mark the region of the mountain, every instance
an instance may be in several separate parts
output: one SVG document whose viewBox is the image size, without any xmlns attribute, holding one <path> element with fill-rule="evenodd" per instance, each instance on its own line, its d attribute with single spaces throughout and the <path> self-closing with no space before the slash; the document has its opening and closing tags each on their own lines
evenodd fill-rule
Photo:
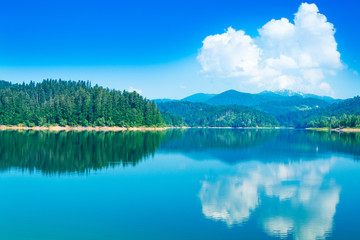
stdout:
<svg viewBox="0 0 360 240">
<path fill-rule="evenodd" d="M 269 113 L 275 116 L 283 114 L 288 112 L 295 111 L 304 111 L 321 108 L 325 107 L 330 105 L 331 104 L 323 100 L 314 98 L 301 98 L 294 96 L 293 96 L 284 101 L 272 101 L 259 104 L 253 107 L 255 108 L 255 109 Z"/>
<path fill-rule="evenodd" d="M 294 111 L 303 111 L 315 109 L 325 107 L 333 103 L 341 101 L 330 97 L 325 97 L 319 96 L 312 94 L 305 94 L 300 92 L 296 92 L 289 90 L 281 90 L 273 92 L 269 91 L 265 91 L 257 94 L 254 94 L 239 92 L 235 90 L 230 90 L 219 94 L 209 99 L 206 103 L 213 105 L 239 105 L 252 107 L 258 110 L 266 112 L 275 116 L 283 114 L 287 112 Z"/>
<path fill-rule="evenodd" d="M 277 94 L 254 94 L 239 92 L 235 90 L 228 90 L 213 97 L 209 99 L 209 100 L 205 102 L 212 105 L 236 105 L 249 106 L 253 106 L 267 102 L 274 101 L 283 101 L 287 99 L 289 97 L 279 95 Z"/>
<path fill-rule="evenodd" d="M 196 93 L 198 94 L 194 94 L 182 99 L 181 101 L 196 102 L 205 102 L 209 100 L 211 98 L 217 95 L 218 94 L 210 94 L 200 93 Z"/>
<path fill-rule="evenodd" d="M 278 116 L 277 118 L 282 126 L 301 127 L 299 128 L 308 127 L 360 127 L 360 97 L 358 96 L 351 99 L 344 100 L 344 101 L 332 104 L 322 108 L 314 109 L 309 111 L 305 111 L 289 112 Z"/>
<path fill-rule="evenodd" d="M 287 89 L 280 89 L 282 90 L 278 90 L 271 92 L 273 91 L 264 91 L 259 94 L 273 94 L 277 95 L 290 97 L 294 96 L 298 96 L 300 97 L 304 96 L 304 94 L 300 92 L 294 91 Z"/>
<path fill-rule="evenodd" d="M 180 100 L 174 99 L 162 98 L 164 99 L 153 99 L 152 102 L 153 100 L 156 104 L 159 103 L 170 102 L 175 101 L 179 101 L 196 102 L 205 102 L 211 98 L 217 95 L 215 94 L 209 94 L 201 93 L 197 93 L 184 98 Z M 1 88 L 1 83 L 0 86 Z"/>
<path fill-rule="evenodd" d="M 344 100 L 339 99 L 335 99 L 331 97 L 325 96 L 320 96 L 312 94 L 304 94 L 304 97 L 307 98 L 313 98 L 323 100 L 329 103 L 337 103 L 342 101 Z"/>
<path fill-rule="evenodd" d="M 172 102 L 159 103 L 157 106 L 160 111 L 182 117 L 184 122 L 187 126 L 194 127 L 258 127 L 275 127 L 279 125 L 278 121 L 271 115 L 248 107 L 240 106 L 216 106 L 203 103 L 196 103 L 181 101 L 174 101 Z"/>
<path fill-rule="evenodd" d="M 356 96 L 356 97 L 349 99 L 343 101 L 338 103 L 333 104 L 325 108 L 321 109 L 320 109 L 317 111 L 323 114 L 337 116 L 345 114 L 355 114 L 360 115 L 360 96 Z"/>
<path fill-rule="evenodd" d="M 312 94 L 305 94 L 300 92 L 296 92 L 289 90 L 281 90 L 273 92 L 271 91 L 264 91 L 260 93 L 256 94 L 245 93 L 234 90 L 228 90 L 213 97 L 206 101 L 206 103 L 214 105 L 231 105 L 254 106 L 259 106 L 263 110 L 261 106 L 268 103 L 277 104 L 275 103 L 281 102 L 285 102 L 285 105 L 289 106 L 289 101 L 293 104 L 293 108 L 288 110 L 298 110 L 295 108 L 306 109 L 312 109 L 318 105 L 319 107 L 328 105 L 329 104 L 341 101 L 342 100 L 335 99 L 325 96 L 319 96 Z M 282 103 L 278 105 L 280 106 L 284 104 Z M 311 100 L 305 100 L 307 99 L 313 99 Z M 273 111 L 267 111 L 271 113 Z"/>
<path fill-rule="evenodd" d="M 278 116 L 293 111 L 306 111 L 326 107 L 333 103 L 339 102 L 340 100 L 324 96 L 319 96 L 312 94 L 306 94 L 289 90 L 269 91 L 265 91 L 255 94 L 240 92 L 233 90 L 229 90 L 218 94 L 208 94 L 200 93 L 192 95 L 179 101 L 186 101 L 196 103 L 204 103 L 216 106 L 225 106 L 234 105 L 251 107 L 258 110 L 268 113 L 274 116 Z M 167 102 L 178 101 L 180 100 L 167 100 L 156 101 L 156 103 L 162 103 Z"/>
<path fill-rule="evenodd" d="M 329 103 L 334 103 L 342 101 L 342 100 L 333 98 L 328 96 L 320 96 L 313 94 L 308 94 L 300 92 L 298 92 L 286 89 L 281 89 L 283 90 L 278 90 L 273 92 L 269 91 L 264 91 L 258 94 L 265 94 L 285 96 L 289 97 L 293 97 L 295 96 L 301 98 L 310 98 L 323 100 Z"/>
<path fill-rule="evenodd" d="M 283 90 L 273 91 L 265 91 L 255 94 L 241 92 L 234 90 L 230 90 L 223 92 L 219 94 L 211 94 L 199 93 L 191 95 L 180 100 L 168 99 L 154 99 L 153 102 L 157 103 L 176 101 L 200 102 L 205 103 L 212 105 L 234 105 L 251 106 L 255 106 L 270 102 L 287 101 L 295 99 L 305 99 L 310 98 L 315 99 L 322 100 L 328 103 L 335 103 L 343 100 L 333 98 L 326 96 L 320 96 L 313 94 L 307 94 L 290 90 L 284 89 Z M 320 101 L 317 105 L 323 105 Z M 297 105 L 301 105 L 300 103 L 296 103 Z"/>
</svg>

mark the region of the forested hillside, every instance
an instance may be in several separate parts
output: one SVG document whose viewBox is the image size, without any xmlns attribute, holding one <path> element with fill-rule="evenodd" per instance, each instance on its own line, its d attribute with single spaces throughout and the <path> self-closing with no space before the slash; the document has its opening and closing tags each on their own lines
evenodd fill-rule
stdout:
<svg viewBox="0 0 360 240">
<path fill-rule="evenodd" d="M 181 127 L 186 126 L 186 125 L 182 117 L 172 114 L 171 114 L 167 112 L 161 111 L 161 115 L 164 122 L 166 126 L 173 127 Z"/>
<path fill-rule="evenodd" d="M 288 100 L 289 97 L 285 96 L 281 96 L 276 94 L 253 94 L 241 92 L 239 92 L 235 90 L 228 90 L 213 97 L 206 101 L 206 103 L 213 105 L 234 105 L 249 106 L 253 106 L 264 103 L 272 101 L 284 101 Z"/>
<path fill-rule="evenodd" d="M 261 93 L 256 95 L 252 94 L 241 93 L 231 90 L 218 95 L 210 99 L 220 99 L 224 105 L 211 104 L 198 102 L 178 101 L 168 101 L 156 103 L 146 99 L 135 92 L 119 91 L 97 86 L 91 86 L 90 82 L 54 80 L 48 79 L 40 83 L 14 84 L 4 81 L 0 81 L 0 125 L 46 126 L 50 125 L 93 126 L 122 126 L 126 127 L 147 126 L 159 126 L 220 127 L 273 127 L 278 126 L 302 128 L 313 127 L 327 127 L 331 128 L 346 127 L 360 127 L 360 96 L 333 104 L 318 98 L 293 96 L 285 96 L 270 92 Z M 210 94 L 196 94 L 190 97 L 194 100 L 206 98 Z M 242 104 L 256 104 L 251 106 L 226 105 L 239 100 Z"/>
<path fill-rule="evenodd" d="M 29 126 L 41 126 L 50 124 L 92 126 L 163 126 L 161 115 L 155 103 L 144 98 L 135 92 L 119 91 L 97 86 L 92 87 L 90 82 L 80 81 L 45 80 L 40 83 L 31 82 L 28 84 L 13 84 L 4 81 L 0 81 L 0 125 L 14 125 L 23 124 Z"/>
<path fill-rule="evenodd" d="M 215 106 L 202 103 L 195 103 L 179 101 L 173 102 L 159 103 L 158 108 L 163 112 L 165 112 L 182 117 L 184 122 L 187 126 L 194 127 L 198 126 L 205 127 L 274 127 L 279 125 L 278 121 L 274 117 L 269 114 L 246 107 L 242 106 Z"/>
<path fill-rule="evenodd" d="M 296 97 L 289 97 L 289 99 L 285 101 L 273 101 L 267 102 L 254 106 L 255 109 L 269 113 L 275 116 L 276 116 L 287 113 L 287 112 L 298 111 L 304 111 L 321 108 L 325 107 L 330 105 L 331 104 L 321 99 L 309 98 L 301 98 L 294 96 Z"/>
<path fill-rule="evenodd" d="M 360 127 L 360 97 L 358 96 L 351 99 L 348 99 L 341 102 L 332 104 L 326 107 L 321 108 L 307 111 L 295 111 L 291 112 L 278 116 L 278 119 L 281 125 L 286 126 L 297 127 L 301 128 L 310 127 L 328 127 L 332 128 L 345 127 Z"/>
<path fill-rule="evenodd" d="M 177 101 L 199 103 L 204 103 L 217 106 L 225 106 L 234 105 L 245 106 L 268 113 L 274 116 L 277 116 L 292 111 L 305 111 L 325 107 L 333 103 L 343 101 L 338 99 L 334 99 L 330 97 L 323 96 L 319 96 L 312 94 L 306 94 L 298 92 L 294 92 L 289 90 L 281 90 L 273 92 L 271 91 L 266 91 L 256 94 L 245 93 L 234 90 L 229 90 L 218 94 L 211 94 L 197 93 L 180 100 L 164 99 L 155 99 L 155 103 L 161 103 L 173 101 Z"/>
</svg>

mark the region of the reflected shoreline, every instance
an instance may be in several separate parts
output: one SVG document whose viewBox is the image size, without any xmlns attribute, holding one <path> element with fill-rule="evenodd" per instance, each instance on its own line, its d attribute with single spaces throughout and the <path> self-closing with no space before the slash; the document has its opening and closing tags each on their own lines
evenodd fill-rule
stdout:
<svg viewBox="0 0 360 240">
<path fill-rule="evenodd" d="M 13 168 L 40 172 L 46 174 L 77 173 L 84 173 L 94 170 L 121 165 L 126 166 L 134 166 L 148 157 L 153 157 L 156 153 L 169 154 L 178 153 L 197 161 L 201 161 L 211 159 L 221 161 L 228 164 L 236 164 L 240 162 L 252 160 L 275 162 L 299 161 L 316 159 L 320 156 L 328 156 L 335 152 L 346 155 L 351 155 L 357 162 L 360 157 L 360 133 L 344 133 L 271 129 L 214 129 L 202 128 L 200 129 L 169 129 L 165 131 L 141 131 L 99 132 L 85 131 L 81 132 L 69 131 L 52 132 L 48 131 L 0 131 L 0 170 L 4 171 Z"/>
<path fill-rule="evenodd" d="M 78 173 L 87 173 L 91 170 L 100 170 L 107 167 L 112 167 L 120 165 L 125 166 L 134 166 L 144 159 L 154 155 L 156 150 L 159 146 L 163 133 L 161 132 L 138 132 L 134 131 L 124 132 L 55 132 L 29 131 L 19 132 L 17 131 L 5 131 L 0 133 L 0 169 L 2 171 L 13 168 L 27 170 L 31 172 L 38 171 L 45 174 Z"/>
<path fill-rule="evenodd" d="M 341 169 L 344 159 L 351 167 L 358 164 L 360 153 L 360 134 L 290 130 L 228 129 L 172 129 L 165 131 L 87 132 L 0 131 L 0 169 L 5 177 L 10 175 L 15 182 L 4 195 L 6 200 L 16 190 L 27 191 L 25 182 L 34 181 L 35 187 L 29 189 L 29 196 L 36 197 L 32 191 L 48 194 L 38 182 L 44 183 L 57 193 L 57 186 L 64 186 L 62 193 L 69 197 L 68 202 L 72 204 L 77 200 L 70 197 L 84 186 L 84 192 L 94 194 L 85 196 L 81 203 L 92 199 L 94 207 L 108 199 L 114 200 L 114 206 L 122 206 L 130 211 L 123 215 L 125 225 L 131 223 L 127 217 L 134 217 L 132 221 L 138 221 L 138 216 L 143 216 L 145 225 L 156 213 L 165 218 L 160 223 L 175 221 L 178 213 L 182 222 L 188 217 L 194 219 L 194 223 L 189 221 L 192 226 L 203 226 L 206 231 L 212 226 L 222 234 L 226 233 L 235 237 L 258 232 L 262 239 L 294 239 L 305 240 L 325 239 L 336 234 L 334 226 L 340 222 L 337 218 L 346 204 L 345 197 L 350 198 L 349 187 L 358 185 L 344 185 L 352 180 L 357 172 L 349 173 Z M 86 178 L 71 177 L 69 182 L 64 174 L 87 174 Z M 21 169 L 26 176 L 34 173 L 44 175 L 41 179 L 21 176 Z M 107 172 L 107 168 L 119 168 L 127 167 L 121 171 Z M 79 185 L 68 193 L 68 187 L 73 185 L 77 179 Z M 91 177 L 102 170 L 101 177 Z M 155 160 L 138 167 L 151 158 Z M 172 212 L 175 208 L 180 210 L 176 213 Z M 98 194 L 105 198 L 97 199 Z M 188 212 L 182 211 L 188 207 Z M 249 226 L 252 232 L 247 232 Z M 58 180 L 53 177 L 60 176 Z M 6 171 L 11 171 L 7 176 Z"/>
</svg>

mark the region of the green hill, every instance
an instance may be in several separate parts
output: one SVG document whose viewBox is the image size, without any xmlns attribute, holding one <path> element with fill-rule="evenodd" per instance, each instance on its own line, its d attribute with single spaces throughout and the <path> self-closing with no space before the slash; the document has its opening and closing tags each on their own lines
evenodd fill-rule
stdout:
<svg viewBox="0 0 360 240">
<path fill-rule="evenodd" d="M 341 102 L 332 104 L 326 107 L 321 108 L 307 111 L 303 111 L 291 112 L 281 115 L 277 117 L 281 125 L 288 126 L 299 127 L 303 128 L 304 127 L 360 127 L 360 97 L 358 96 L 351 99 L 348 99 Z"/>
<path fill-rule="evenodd" d="M 144 98 L 135 92 L 119 91 L 97 86 L 92 87 L 90 82 L 80 81 L 76 82 L 74 81 L 52 80 L 47 79 L 40 83 L 31 82 L 28 84 L 12 84 L 4 81 L 0 82 L 0 125 L 16 125 L 21 124 L 29 126 L 54 124 L 65 125 L 98 126 L 160 126 L 164 124 L 155 103 Z"/>
<path fill-rule="evenodd" d="M 234 105 L 249 106 L 253 106 L 264 103 L 272 101 L 285 101 L 288 97 L 278 95 L 274 94 L 275 95 L 254 94 L 239 92 L 235 90 L 229 90 L 227 91 L 219 94 L 206 101 L 206 103 L 214 105 Z"/>
<path fill-rule="evenodd" d="M 287 112 L 298 111 L 306 111 L 314 109 L 322 108 L 330 105 L 331 104 L 323 100 L 312 98 L 308 98 L 290 97 L 288 100 L 284 101 L 274 101 L 262 103 L 258 105 L 254 106 L 255 109 L 263 111 L 271 114 L 275 116 L 276 116 L 287 113 Z"/>
<path fill-rule="evenodd" d="M 271 115 L 257 110 L 242 106 L 215 106 L 202 103 L 195 103 L 179 101 L 175 102 L 158 103 L 158 107 L 162 112 L 166 112 L 183 118 L 184 123 L 188 126 L 195 127 L 201 126 L 202 127 L 274 127 L 279 125 L 278 121 Z"/>
</svg>

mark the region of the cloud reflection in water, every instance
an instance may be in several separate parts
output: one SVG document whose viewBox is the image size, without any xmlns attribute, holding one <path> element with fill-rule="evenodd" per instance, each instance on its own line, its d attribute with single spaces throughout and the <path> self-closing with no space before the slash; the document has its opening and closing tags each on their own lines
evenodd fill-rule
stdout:
<svg viewBox="0 0 360 240">
<path fill-rule="evenodd" d="M 203 181 L 199 196 L 202 203 L 202 211 L 206 218 L 225 222 L 230 227 L 244 223 L 251 217 L 252 212 L 259 211 L 259 221 L 265 232 L 272 236 L 285 237 L 291 234 L 297 239 L 324 239 L 332 229 L 336 207 L 339 202 L 340 187 L 333 181 L 324 178 L 336 161 L 330 158 L 329 160 L 306 161 L 283 163 L 271 163 L 251 162 L 241 163 L 231 169 L 229 173 L 218 176 Z"/>
</svg>

